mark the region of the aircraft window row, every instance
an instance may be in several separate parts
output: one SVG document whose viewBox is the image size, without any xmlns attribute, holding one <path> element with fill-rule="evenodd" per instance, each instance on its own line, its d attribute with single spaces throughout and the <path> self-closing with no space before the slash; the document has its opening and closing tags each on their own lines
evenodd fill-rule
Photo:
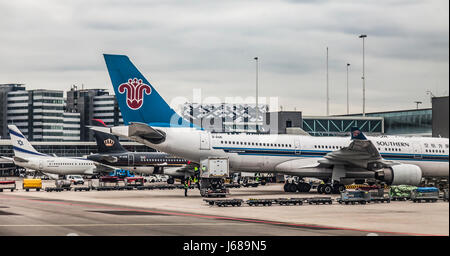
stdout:
<svg viewBox="0 0 450 256">
<path fill-rule="evenodd" d="M 326 145 L 314 145 L 314 148 L 319 149 L 341 149 L 344 147 L 342 146 Z"/>
<path fill-rule="evenodd" d="M 279 147 L 292 147 L 292 144 L 286 144 L 268 143 L 248 142 L 244 142 L 228 141 L 227 141 L 221 141 L 221 144 L 239 145 L 257 146 L 262 146 Z"/>
<path fill-rule="evenodd" d="M 88 165 L 92 165 L 94 164 L 87 162 L 89 163 L 49 163 L 50 167 L 52 165 L 56 165 L 54 166 L 59 165 L 57 166 L 61 165 L 66 166 L 83 165 L 85 166 Z"/>
<path fill-rule="evenodd" d="M 434 150 L 429 149 L 431 150 L 428 149 L 424 150 L 428 153 L 445 153 L 445 151 L 443 150 L 435 150 L 433 149 Z"/>
<path fill-rule="evenodd" d="M 402 150 L 399 148 L 384 148 L 384 151 L 394 151 L 399 152 Z M 378 148 L 379 151 L 382 149 Z"/>
</svg>

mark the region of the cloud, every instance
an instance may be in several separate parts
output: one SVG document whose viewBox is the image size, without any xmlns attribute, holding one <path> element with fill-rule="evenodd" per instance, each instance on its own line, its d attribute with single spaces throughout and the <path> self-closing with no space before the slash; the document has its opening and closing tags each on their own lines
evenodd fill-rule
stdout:
<svg viewBox="0 0 450 256">
<path fill-rule="evenodd" d="M 68 89 L 72 83 L 83 84 L 89 88 L 111 88 L 101 53 L 119 53 L 128 55 L 168 101 L 178 96 L 192 95 L 192 88 L 201 88 L 206 96 L 253 96 L 255 80 L 255 55 L 260 58 L 260 76 L 261 96 L 278 96 L 284 108 L 302 110 L 308 115 L 325 115 L 326 64 L 326 47 L 330 47 L 329 70 L 332 114 L 344 113 L 346 106 L 345 87 L 346 81 L 345 64 L 352 63 L 350 76 L 352 108 L 357 110 L 361 104 L 362 42 L 357 36 L 362 33 L 366 34 L 367 109 L 372 111 L 411 108 L 411 99 L 426 98 L 426 88 L 445 92 L 449 82 L 448 69 L 449 44 L 448 21 L 448 1 L 441 0 L 331 1 L 290 0 L 284 1 L 210 1 L 206 0 L 186 1 L 146 1 L 142 0 L 122 1 L 18 1 L 0 1 L 0 26 L 3 36 L 0 42 L 0 82 L 26 82 L 28 88 Z"/>
</svg>

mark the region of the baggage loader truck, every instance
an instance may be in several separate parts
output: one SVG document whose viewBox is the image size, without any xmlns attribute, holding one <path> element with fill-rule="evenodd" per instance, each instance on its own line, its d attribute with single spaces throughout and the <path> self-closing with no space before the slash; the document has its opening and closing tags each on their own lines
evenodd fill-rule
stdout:
<svg viewBox="0 0 450 256">
<path fill-rule="evenodd" d="M 225 197 L 229 192 L 225 185 L 225 178 L 229 177 L 229 158 L 210 157 L 210 158 L 202 160 L 200 163 L 200 193 L 202 197 Z"/>
</svg>

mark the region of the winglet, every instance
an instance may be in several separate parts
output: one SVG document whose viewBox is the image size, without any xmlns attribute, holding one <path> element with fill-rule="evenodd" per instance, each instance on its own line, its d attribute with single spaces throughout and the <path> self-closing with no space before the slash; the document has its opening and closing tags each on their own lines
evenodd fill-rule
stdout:
<svg viewBox="0 0 450 256">
<path fill-rule="evenodd" d="M 367 140 L 367 139 L 361 130 L 357 127 L 352 127 L 351 130 L 351 140 L 357 139 L 358 140 Z"/>
</svg>

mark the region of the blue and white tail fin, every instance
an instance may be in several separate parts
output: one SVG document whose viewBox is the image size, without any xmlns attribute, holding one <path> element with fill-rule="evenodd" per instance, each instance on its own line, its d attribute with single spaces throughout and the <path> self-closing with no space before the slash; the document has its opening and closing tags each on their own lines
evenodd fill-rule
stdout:
<svg viewBox="0 0 450 256">
<path fill-rule="evenodd" d="M 9 132 L 10 134 L 11 144 L 13 147 L 13 149 L 15 156 L 26 159 L 27 157 L 46 156 L 48 155 L 46 155 L 41 153 L 36 150 L 20 131 L 15 125 L 8 125 Z"/>
<path fill-rule="evenodd" d="M 367 140 L 367 139 L 361 130 L 357 127 L 351 127 L 351 140 L 357 139 L 358 140 Z"/>
<path fill-rule="evenodd" d="M 125 124 L 128 125 L 133 122 L 145 123 L 151 126 L 160 127 L 194 127 L 191 123 L 185 120 L 176 113 L 164 100 L 155 89 L 133 64 L 126 55 L 118 55 L 104 54 L 105 61 L 122 115 Z"/>
</svg>

